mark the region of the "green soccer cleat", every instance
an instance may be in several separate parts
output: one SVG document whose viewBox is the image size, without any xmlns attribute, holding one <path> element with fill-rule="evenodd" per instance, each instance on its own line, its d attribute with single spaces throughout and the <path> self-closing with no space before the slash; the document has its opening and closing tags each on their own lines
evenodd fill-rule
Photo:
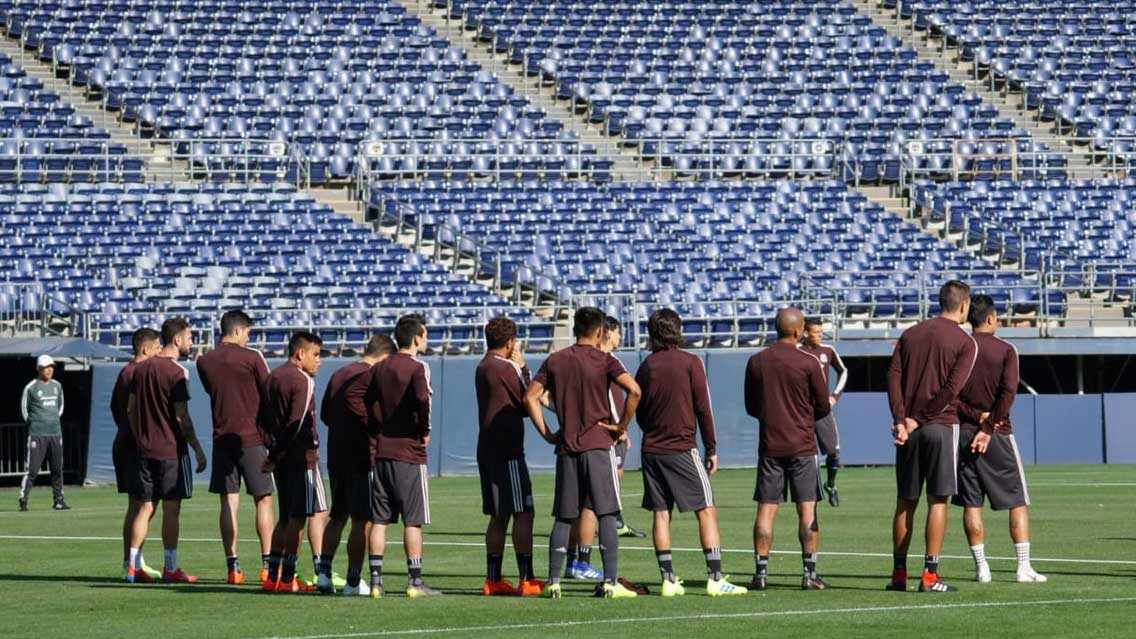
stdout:
<svg viewBox="0 0 1136 639">
<path fill-rule="evenodd" d="M 160 579 L 161 575 L 161 571 L 155 569 L 142 562 L 141 571 L 154 580 Z"/>
<path fill-rule="evenodd" d="M 341 591 L 347 584 L 346 579 L 334 571 L 331 576 L 331 584 L 335 591 Z M 311 586 L 318 586 L 319 575 L 314 575 L 308 578 L 302 577 L 300 571 L 297 571 L 296 575 L 296 579 Z"/>
<path fill-rule="evenodd" d="M 685 594 L 685 588 L 684 588 L 682 579 L 677 578 L 673 581 L 666 579 L 663 580 L 661 588 L 661 596 L 666 597 L 670 597 L 681 596 Z"/>
<path fill-rule="evenodd" d="M 617 529 L 617 533 L 619 537 L 630 538 L 641 538 L 646 537 L 646 533 L 630 526 L 625 523 L 621 528 Z"/>
<path fill-rule="evenodd" d="M 607 582 L 603 583 L 603 598 L 633 598 L 638 597 L 638 593 L 625 587 L 619 583 L 612 584 Z"/>
<path fill-rule="evenodd" d="M 717 580 L 709 578 L 706 583 L 706 594 L 712 597 L 724 596 L 743 595 L 749 591 L 746 587 L 733 584 L 728 581 L 728 576 L 722 576 L 722 578 Z"/>
<path fill-rule="evenodd" d="M 548 583 L 545 587 L 541 595 L 543 598 L 558 599 L 562 599 L 562 591 L 560 583 Z"/>
<path fill-rule="evenodd" d="M 406 591 L 407 597 L 414 598 L 419 598 L 439 596 L 443 594 L 440 590 L 434 589 L 420 581 L 417 583 L 408 585 Z"/>
</svg>

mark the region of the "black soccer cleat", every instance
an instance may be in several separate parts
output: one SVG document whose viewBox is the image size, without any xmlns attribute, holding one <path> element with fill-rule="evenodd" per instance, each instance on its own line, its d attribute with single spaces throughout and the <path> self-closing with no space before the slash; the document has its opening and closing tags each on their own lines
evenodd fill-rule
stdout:
<svg viewBox="0 0 1136 639">
<path fill-rule="evenodd" d="M 646 536 L 646 532 L 637 529 L 625 523 L 622 527 L 617 530 L 617 532 L 620 537 L 631 538 L 642 538 Z"/>
<path fill-rule="evenodd" d="M 933 581 L 928 583 L 928 582 L 921 580 L 918 591 L 921 593 L 939 593 L 956 592 L 958 588 L 948 584 L 937 578 Z"/>
<path fill-rule="evenodd" d="M 65 501 L 61 500 L 54 503 L 53 508 L 55 510 L 70 510 L 70 508 Z"/>
<path fill-rule="evenodd" d="M 832 484 L 827 484 L 825 487 L 829 504 L 833 507 L 840 507 L 840 498 L 836 487 Z"/>
<path fill-rule="evenodd" d="M 886 591 L 906 592 L 907 588 L 907 575 L 906 571 L 894 570 L 890 582 L 885 587 Z"/>
<path fill-rule="evenodd" d="M 20 499 L 18 502 L 19 511 L 22 512 L 26 512 L 28 511 L 27 502 L 26 500 Z"/>
<path fill-rule="evenodd" d="M 754 575 L 753 579 L 748 586 L 748 590 L 763 591 L 767 589 L 767 575 Z"/>
<path fill-rule="evenodd" d="M 825 590 L 829 588 L 829 585 L 815 573 L 810 574 L 803 575 L 801 585 L 801 590 Z"/>
</svg>

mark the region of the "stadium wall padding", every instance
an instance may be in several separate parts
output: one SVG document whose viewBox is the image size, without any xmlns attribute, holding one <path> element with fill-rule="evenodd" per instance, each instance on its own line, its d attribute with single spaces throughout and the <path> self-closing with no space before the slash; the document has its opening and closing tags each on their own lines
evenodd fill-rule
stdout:
<svg viewBox="0 0 1136 639">
<path fill-rule="evenodd" d="M 1011 414 L 1024 463 L 1095 463 L 1110 462 L 1136 462 L 1136 394 L 1080 395 L 1020 395 Z M 473 384 L 474 371 L 481 357 L 473 356 L 423 357 L 430 366 L 435 397 L 429 467 L 433 474 L 476 474 L 477 407 Z M 699 351 L 706 364 L 717 426 L 720 464 L 724 467 L 755 466 L 757 451 L 757 423 L 745 414 L 742 386 L 748 351 Z M 842 460 L 847 464 L 891 464 L 894 460 L 887 401 L 884 393 L 846 393 L 835 409 L 841 432 Z M 91 420 L 88 479 L 97 482 L 113 482 L 111 446 L 116 430 L 108 408 L 111 391 L 122 363 L 93 364 Z M 209 404 L 192 363 L 186 364 L 190 372 L 191 413 L 207 455 L 211 449 Z M 534 471 L 551 470 L 554 464 L 553 449 L 542 442 L 531 427 L 526 432 L 527 459 Z M 317 377 L 317 404 L 332 373 L 351 359 L 325 359 Z M 627 467 L 639 467 L 639 429 L 632 425 L 634 443 Z M 633 374 L 643 355 L 626 351 L 619 356 Z M 535 355 L 527 358 L 535 373 L 544 357 Z M 321 424 L 321 440 L 327 439 Z M 552 424 L 556 418 L 547 413 Z M 280 360 L 268 362 L 274 367 Z"/>
</svg>

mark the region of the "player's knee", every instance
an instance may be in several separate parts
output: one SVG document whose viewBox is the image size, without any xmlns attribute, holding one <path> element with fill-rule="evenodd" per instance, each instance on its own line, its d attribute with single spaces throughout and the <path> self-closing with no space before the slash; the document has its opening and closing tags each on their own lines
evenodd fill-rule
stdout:
<svg viewBox="0 0 1136 639">
<path fill-rule="evenodd" d="M 838 450 L 827 455 L 826 460 L 826 468 L 831 469 L 835 469 L 840 467 L 840 455 Z"/>
</svg>

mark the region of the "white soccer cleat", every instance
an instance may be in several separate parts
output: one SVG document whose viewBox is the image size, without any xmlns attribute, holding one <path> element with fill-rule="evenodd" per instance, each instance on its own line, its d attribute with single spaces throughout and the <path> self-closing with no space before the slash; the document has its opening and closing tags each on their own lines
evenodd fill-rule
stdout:
<svg viewBox="0 0 1136 639">
<path fill-rule="evenodd" d="M 988 563 L 983 562 L 983 563 L 976 565 L 976 581 L 979 583 L 990 583 L 992 580 L 992 575 Z"/>
<path fill-rule="evenodd" d="M 315 587 L 322 593 L 334 594 L 335 588 L 333 584 L 332 579 L 329 575 L 319 574 L 316 579 Z"/>
<path fill-rule="evenodd" d="M 1047 583 L 1047 577 L 1036 572 L 1032 567 L 1027 565 L 1028 566 L 1020 567 L 1017 571 L 1017 583 Z"/>
<path fill-rule="evenodd" d="M 354 596 L 359 596 L 370 597 L 370 589 L 367 583 L 361 580 L 358 586 L 354 586 L 346 585 L 342 591 L 343 595 Z"/>
</svg>

